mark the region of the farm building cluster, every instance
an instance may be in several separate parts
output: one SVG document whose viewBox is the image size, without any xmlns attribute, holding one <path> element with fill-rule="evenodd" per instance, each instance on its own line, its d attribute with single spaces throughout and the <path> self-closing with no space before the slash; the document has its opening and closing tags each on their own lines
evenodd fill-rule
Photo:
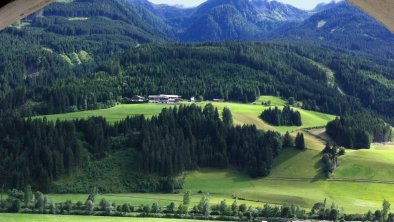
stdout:
<svg viewBox="0 0 394 222">
<path fill-rule="evenodd" d="M 177 104 L 181 102 L 182 100 L 182 96 L 178 95 L 170 95 L 164 94 L 160 94 L 158 95 L 149 95 L 147 101 L 145 97 L 137 95 L 135 95 L 131 97 L 131 102 L 136 103 L 140 103 L 147 102 L 151 103 L 168 104 Z"/>
<path fill-rule="evenodd" d="M 158 95 L 151 95 L 147 98 L 149 98 L 149 102 L 152 103 L 169 104 L 176 104 L 182 101 L 182 96 L 176 95 L 171 95 L 162 94 Z"/>
<path fill-rule="evenodd" d="M 147 102 L 151 103 L 164 104 L 177 104 L 181 102 L 182 100 L 182 96 L 178 95 L 158 94 L 160 95 L 149 95 L 147 100 L 145 97 L 137 95 L 135 95 L 131 97 L 131 102 L 136 103 L 142 103 Z M 190 102 L 200 102 L 200 100 L 197 100 L 194 96 L 190 98 Z M 224 102 L 224 99 L 214 99 L 211 101 L 216 102 Z"/>
</svg>

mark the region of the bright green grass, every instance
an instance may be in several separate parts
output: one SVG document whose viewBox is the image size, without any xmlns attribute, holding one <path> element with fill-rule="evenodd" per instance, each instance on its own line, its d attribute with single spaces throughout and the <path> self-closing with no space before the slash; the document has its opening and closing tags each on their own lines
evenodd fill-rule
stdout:
<svg viewBox="0 0 394 222">
<path fill-rule="evenodd" d="M 211 204 L 216 204 L 225 199 L 230 204 L 233 200 L 233 195 L 247 200 L 238 200 L 239 204 L 243 203 L 254 206 L 260 206 L 264 203 L 276 204 L 293 203 L 308 209 L 312 207 L 314 203 L 327 199 L 329 203 L 334 202 L 342 208 L 347 213 L 364 213 L 370 210 L 375 210 L 381 208 L 381 202 L 385 199 L 394 203 L 394 184 L 383 184 L 365 181 L 360 183 L 353 179 L 365 179 L 394 178 L 390 173 L 394 163 L 394 153 L 377 150 L 363 151 L 349 151 L 343 158 L 347 158 L 346 163 L 341 164 L 332 180 L 324 180 L 321 171 L 321 151 L 310 149 L 303 151 L 299 151 L 292 149 L 285 149 L 279 157 L 275 159 L 271 174 L 265 178 L 253 179 L 240 172 L 233 170 L 204 169 L 187 173 L 184 190 L 178 194 L 135 193 L 125 194 L 111 194 L 99 195 L 97 199 L 105 198 L 110 201 L 118 204 L 127 203 L 137 206 L 144 204 L 151 204 L 157 201 L 162 207 L 172 202 L 179 204 L 182 200 L 182 193 L 187 190 L 191 191 L 193 204 L 197 204 L 201 197 L 200 191 L 211 194 Z M 50 200 L 57 202 L 62 202 L 66 200 L 79 201 L 86 201 L 87 194 L 49 194 Z M 365 173 L 353 165 L 370 165 L 370 170 Z M 350 175 L 357 175 L 353 177 L 345 173 L 350 170 Z"/>
<path fill-rule="evenodd" d="M 233 103 L 226 102 L 224 103 L 211 103 L 221 112 L 225 106 L 231 109 L 233 115 L 234 123 L 242 125 L 245 124 L 255 124 L 259 129 L 268 130 L 275 130 L 284 133 L 287 131 L 291 131 L 302 128 L 308 128 L 313 127 L 324 126 L 336 117 L 334 116 L 322 113 L 295 108 L 293 109 L 300 111 L 303 124 L 301 127 L 293 126 L 280 126 L 278 127 L 269 125 L 259 118 L 259 116 L 263 110 L 268 109 L 266 106 L 249 104 Z M 174 105 L 152 104 L 149 103 L 145 104 L 122 104 L 111 108 L 91 111 L 87 111 L 45 116 L 49 120 L 69 120 L 79 118 L 87 118 L 93 116 L 104 116 L 109 122 L 113 122 L 121 120 L 128 116 L 137 115 L 144 115 L 149 118 L 153 115 L 159 114 L 163 108 L 170 107 Z M 284 104 L 279 102 L 281 99 L 274 97 L 269 98 L 276 99 L 277 104 Z M 197 105 L 204 106 L 208 103 L 204 102 Z"/>
<path fill-rule="evenodd" d="M 153 104 L 147 103 L 149 104 L 123 104 L 107 109 L 95 110 L 78 112 L 45 116 L 49 120 L 66 120 L 79 119 L 86 118 L 94 116 L 102 116 L 106 118 L 110 122 L 115 122 L 123 119 L 128 116 L 139 115 L 144 115 L 148 117 L 159 114 L 163 108 L 170 107 L 170 105 Z"/>
<path fill-rule="evenodd" d="M 304 138 L 305 142 L 307 148 L 312 150 L 321 151 L 324 149 L 326 142 L 311 135 L 307 133 L 306 133 L 302 130 L 298 130 L 293 132 L 290 134 L 295 140 L 296 135 L 300 132 L 304 134 Z"/>
<path fill-rule="evenodd" d="M 372 149 L 370 150 L 364 150 L 352 151 L 348 150 L 346 155 L 340 158 L 340 167 L 336 171 L 334 178 L 346 178 L 363 179 L 383 181 L 390 181 L 394 182 L 394 150 L 376 150 Z"/>
<path fill-rule="evenodd" d="M 190 173 L 186 179 L 185 189 L 195 192 L 200 189 L 221 196 L 234 194 L 248 200 L 256 200 L 273 204 L 294 203 L 306 208 L 311 208 L 314 203 L 327 199 L 330 203 L 333 202 L 343 208 L 346 213 L 363 213 L 381 208 L 381 204 L 384 199 L 394 203 L 394 184 L 374 183 L 378 180 L 394 181 L 394 149 L 384 149 L 380 146 L 380 150 L 374 149 L 370 150 L 348 151 L 346 155 L 340 158 L 341 164 L 332 179 L 325 180 L 321 172 L 322 166 L 320 160 L 322 156 L 321 151 L 323 146 L 322 141 L 307 142 L 308 147 L 314 144 L 321 149 L 309 149 L 301 152 L 293 149 L 287 149 L 275 160 L 271 174 L 266 178 L 252 179 L 236 171 L 222 170 L 203 170 Z M 358 182 L 354 179 L 368 180 L 363 182 Z"/>
<path fill-rule="evenodd" d="M 375 210 L 380 208 L 383 200 L 386 199 L 392 202 L 394 201 L 394 186 L 385 184 L 362 183 L 350 182 L 328 181 L 320 179 L 320 176 L 303 180 L 296 181 L 291 179 L 297 177 L 298 173 L 290 175 L 291 171 L 297 171 L 290 167 L 286 174 L 280 170 L 278 175 L 274 172 L 267 178 L 254 180 L 244 176 L 235 171 L 215 170 L 195 172 L 189 175 L 187 179 L 186 188 L 194 192 L 202 187 L 209 192 L 217 195 L 234 194 L 240 197 L 250 200 L 256 200 L 273 204 L 293 203 L 309 209 L 313 206 L 314 203 L 323 201 L 326 197 L 329 203 L 333 202 L 343 208 L 346 213 L 364 213 L 370 210 Z M 311 163 L 314 170 L 316 162 L 303 160 Z M 288 178 L 278 178 L 275 176 L 285 176 L 292 176 Z M 307 174 L 312 173 L 312 171 L 307 170 Z M 294 169 L 297 166 L 291 165 Z M 302 159 L 302 155 L 298 158 Z"/>
<path fill-rule="evenodd" d="M 271 101 L 271 105 L 274 106 L 284 106 L 287 102 L 281 98 L 273 96 L 261 96 L 253 103 L 260 105 L 263 103 L 261 102 L 266 102 Z"/>
<path fill-rule="evenodd" d="M 239 124 L 253 124 L 257 126 L 257 128 L 265 130 L 275 130 L 281 133 L 293 131 L 298 129 L 315 127 L 324 126 L 331 120 L 335 119 L 335 116 L 327 114 L 295 108 L 294 109 L 300 112 L 302 120 L 303 125 L 299 127 L 297 126 L 273 126 L 268 124 L 259 118 L 259 116 L 264 110 L 270 108 L 265 106 L 260 105 L 233 103 L 213 103 L 214 106 L 221 110 L 225 107 L 229 107 L 233 115 L 234 123 Z M 279 106 L 280 110 L 284 107 Z"/>
<path fill-rule="evenodd" d="M 375 210 L 381 207 L 381 202 L 386 199 L 394 203 L 394 184 L 374 183 L 379 180 L 384 181 L 394 181 L 394 150 L 383 146 L 376 146 L 376 149 L 355 151 L 347 151 L 346 155 L 340 158 L 341 164 L 331 180 L 324 180 L 321 171 L 321 150 L 324 146 L 323 142 L 308 134 L 304 134 L 308 150 L 302 152 L 291 149 L 287 149 L 275 160 L 272 172 L 267 178 L 252 179 L 238 171 L 205 169 L 188 173 L 185 182 L 185 190 L 192 190 L 192 202 L 197 203 L 202 196 L 197 191 L 209 192 L 212 198 L 211 203 L 217 203 L 225 198 L 229 204 L 232 200 L 233 195 L 253 201 L 238 201 L 247 205 L 262 206 L 261 202 L 274 204 L 293 203 L 309 209 L 315 203 L 326 199 L 342 207 L 346 213 L 364 213 L 370 210 Z M 48 116 L 48 119 L 54 120 L 58 118 L 62 119 L 85 118 L 91 116 L 103 116 L 112 122 L 122 119 L 129 115 L 143 114 L 149 117 L 157 114 L 168 105 L 146 104 L 137 105 L 119 105 L 111 109 L 64 114 L 60 115 Z M 298 129 L 298 127 L 276 127 L 268 125 L 257 117 L 266 107 L 261 105 L 230 103 L 212 103 L 220 110 L 227 106 L 232 110 L 235 124 L 254 124 L 261 129 L 270 129 L 284 132 Z M 117 203 L 129 202 L 133 205 L 150 204 L 158 200 L 161 205 L 166 205 L 172 201 L 179 205 L 182 199 L 182 194 L 112 194 L 100 196 Z M 326 114 L 298 109 L 301 113 L 304 128 L 322 126 L 336 117 Z M 65 194 L 67 195 L 50 195 L 50 198 L 57 202 L 69 199 L 75 201 L 84 201 L 87 195 Z M 373 180 L 371 181 L 358 182 L 354 179 Z M 198 103 L 202 106 L 207 103 Z"/>
<path fill-rule="evenodd" d="M 162 222 L 160 221 L 167 222 L 178 222 L 182 221 L 187 222 L 196 222 L 196 220 L 191 220 L 181 219 L 183 220 L 175 219 L 166 219 L 162 218 L 158 219 L 152 218 L 133 218 L 111 217 L 107 217 L 85 216 L 68 216 L 46 215 L 39 215 L 17 214 L 0 214 L 0 222 L 51 222 L 55 221 L 58 222 L 74 222 L 78 221 L 87 222 Z"/>
</svg>

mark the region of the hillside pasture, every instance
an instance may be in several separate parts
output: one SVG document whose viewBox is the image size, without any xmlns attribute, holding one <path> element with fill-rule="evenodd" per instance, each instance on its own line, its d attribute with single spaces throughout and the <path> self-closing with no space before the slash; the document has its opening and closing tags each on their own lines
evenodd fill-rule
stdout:
<svg viewBox="0 0 394 222">
<path fill-rule="evenodd" d="M 293 109 L 300 111 L 302 119 L 303 125 L 299 127 L 295 126 L 271 126 L 259 118 L 259 116 L 264 110 L 269 108 L 269 107 L 257 104 L 246 104 L 226 102 L 222 103 L 218 102 L 212 102 L 213 105 L 218 108 L 220 113 L 224 107 L 228 107 L 231 111 L 233 115 L 234 123 L 240 125 L 246 124 L 255 125 L 258 129 L 267 130 L 275 130 L 282 133 L 299 129 L 304 128 L 318 127 L 325 126 L 327 122 L 333 120 L 335 116 L 327 114 L 295 108 Z M 108 109 L 95 110 L 61 114 L 42 116 L 35 118 L 42 118 L 44 117 L 51 121 L 60 120 L 65 120 L 80 119 L 95 116 L 101 116 L 106 118 L 110 122 L 115 122 L 123 119 L 128 116 L 139 115 L 143 115 L 148 118 L 160 113 L 163 108 L 173 107 L 175 105 L 157 104 L 146 103 L 142 104 L 121 104 Z M 274 104 L 283 105 L 285 101 L 279 98 L 270 96 L 268 99 L 276 102 Z M 203 106 L 211 102 L 201 102 L 196 105 Z M 186 105 L 191 103 L 186 102 L 182 104 Z M 260 97 L 266 100 L 266 97 Z"/>
<path fill-rule="evenodd" d="M 371 150 L 347 150 L 345 155 L 339 158 L 340 164 L 331 179 L 325 179 L 322 173 L 321 152 L 325 145 L 325 141 L 317 137 L 324 134 L 324 127 L 328 121 L 333 120 L 336 116 L 294 108 L 300 111 L 303 123 L 302 127 L 277 127 L 267 124 L 258 117 L 262 111 L 269 107 L 258 104 L 245 104 L 225 102 L 212 104 L 220 111 L 227 106 L 232 112 L 235 124 L 255 124 L 259 129 L 268 130 L 275 130 L 281 132 L 292 131 L 293 138 L 299 131 L 304 133 L 307 150 L 299 151 L 292 148 L 287 148 L 275 159 L 271 173 L 268 177 L 252 179 L 241 172 L 234 170 L 204 169 L 186 173 L 184 189 L 178 194 L 136 193 L 112 194 L 99 195 L 98 199 L 105 198 L 112 202 L 119 204 L 126 202 L 136 206 L 158 202 L 162 207 L 172 202 L 179 204 L 182 200 L 182 193 L 188 190 L 192 192 L 192 203 L 198 203 L 203 193 L 209 193 L 211 197 L 211 203 L 216 204 L 225 198 L 229 204 L 237 197 L 239 203 L 255 206 L 261 206 L 265 203 L 276 204 L 293 203 L 310 210 L 314 203 L 323 201 L 326 197 L 329 204 L 333 202 L 347 213 L 365 213 L 369 210 L 375 210 L 381 208 L 381 202 L 385 199 L 394 203 L 394 169 L 394 147 L 389 144 L 374 144 Z M 133 104 L 131 105 L 118 105 L 110 109 L 46 116 L 50 120 L 67 120 L 92 116 L 102 116 L 113 122 L 120 120 L 130 115 L 144 115 L 148 118 L 159 113 L 164 108 L 171 105 L 147 104 Z M 59 202 L 67 200 L 78 201 L 86 201 L 87 194 L 50 194 L 50 199 Z M 208 102 L 202 102 L 197 105 L 204 106 Z"/>
<path fill-rule="evenodd" d="M 321 149 L 308 149 L 304 151 L 299 151 L 292 148 L 287 148 L 275 159 L 271 174 L 264 178 L 250 178 L 243 173 L 235 170 L 203 169 L 186 173 L 185 185 L 183 190 L 178 194 L 144 193 L 104 194 L 98 196 L 97 199 L 105 198 L 111 202 L 118 204 L 129 203 L 134 206 L 158 202 L 161 206 L 165 206 L 172 202 L 177 205 L 181 203 L 184 191 L 192 191 L 192 204 L 197 204 L 204 193 L 209 193 L 211 197 L 211 204 L 216 204 L 225 199 L 229 205 L 237 196 L 239 204 L 245 203 L 246 205 L 261 206 L 265 203 L 275 204 L 293 203 L 307 209 L 311 208 L 314 203 L 322 201 L 326 198 L 329 204 L 333 202 L 341 207 L 347 213 L 364 213 L 370 210 L 380 209 L 382 200 L 386 199 L 394 203 L 394 184 L 390 182 L 394 177 L 390 169 L 394 168 L 393 151 L 387 152 L 376 150 L 347 151 L 346 155 L 340 159 L 341 164 L 331 179 L 325 179 L 322 173 L 321 155 Z M 63 202 L 70 199 L 74 202 L 86 200 L 88 194 L 50 194 L 50 200 L 57 202 Z M 313 144 L 320 144 L 319 148 L 324 146 L 323 141 L 314 141 Z"/>
</svg>

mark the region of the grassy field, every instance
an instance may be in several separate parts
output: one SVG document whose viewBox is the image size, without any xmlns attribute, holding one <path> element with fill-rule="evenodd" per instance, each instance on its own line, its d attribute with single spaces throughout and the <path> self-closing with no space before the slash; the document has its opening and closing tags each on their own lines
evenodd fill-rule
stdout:
<svg viewBox="0 0 394 222">
<path fill-rule="evenodd" d="M 390 182 L 394 182 L 394 149 L 388 145 L 384 149 L 381 145 L 379 149 L 362 150 L 354 151 L 348 150 L 346 155 L 340 158 L 340 166 L 337 170 L 335 174 L 334 178 L 343 178 L 366 179 L 375 181 Z"/>
<path fill-rule="evenodd" d="M 258 104 L 259 105 L 263 103 L 263 102 L 267 103 L 265 102 L 271 102 L 271 105 L 274 106 L 284 106 L 287 102 L 281 98 L 273 96 L 262 96 L 258 98 L 254 103 L 254 104 Z"/>
<path fill-rule="evenodd" d="M 197 204 L 202 195 L 198 192 L 211 193 L 211 204 L 215 204 L 226 198 L 228 204 L 233 202 L 233 195 L 246 200 L 238 200 L 239 204 L 243 203 L 254 206 L 261 206 L 265 203 L 274 204 L 294 203 L 308 209 L 312 207 L 314 203 L 322 201 L 326 198 L 330 205 L 333 202 L 338 205 L 347 213 L 364 213 L 370 210 L 375 210 L 381 208 L 381 202 L 385 199 L 394 203 L 394 184 L 389 180 L 394 180 L 394 150 L 389 148 L 383 149 L 381 145 L 379 149 L 352 151 L 347 151 L 347 155 L 340 158 L 341 164 L 332 178 L 328 180 L 324 179 L 321 170 L 322 166 L 320 160 L 322 156 L 321 150 L 324 146 L 323 141 L 312 139 L 315 137 L 306 137 L 307 147 L 313 146 L 313 149 L 308 149 L 304 151 L 299 151 L 291 148 L 285 149 L 281 155 L 275 159 L 272 172 L 268 177 L 264 178 L 253 179 L 240 172 L 233 170 L 204 169 L 187 173 L 184 190 L 177 194 L 133 193 L 99 195 L 98 199 L 105 198 L 110 201 L 118 204 L 129 203 L 135 206 L 157 202 L 163 207 L 171 202 L 178 204 L 182 202 L 183 191 L 188 190 L 192 192 L 192 203 Z M 57 202 L 62 202 L 66 200 L 72 200 L 73 202 L 86 200 L 87 194 L 50 194 L 50 200 Z"/>
<path fill-rule="evenodd" d="M 325 126 L 327 122 L 333 120 L 335 116 L 317 112 L 309 111 L 297 108 L 294 109 L 300 111 L 303 124 L 301 127 L 289 126 L 282 126 L 278 127 L 272 126 L 262 121 L 259 117 L 263 110 L 268 109 L 269 107 L 260 105 L 262 101 L 271 101 L 273 105 L 276 105 L 280 107 L 284 105 L 285 101 L 279 98 L 271 96 L 263 96 L 253 104 L 229 103 L 228 102 L 222 103 L 211 103 L 221 111 L 225 107 L 230 108 L 233 114 L 234 123 L 242 125 L 245 124 L 255 124 L 259 129 L 270 130 L 276 130 L 282 133 L 302 128 L 308 128 L 312 127 Z M 137 115 L 144 115 L 149 118 L 153 115 L 159 114 L 162 109 L 172 105 L 154 104 L 146 103 L 148 104 L 123 104 L 107 109 L 79 112 L 44 116 L 49 120 L 66 120 L 86 118 L 93 116 L 103 116 L 110 122 L 118 121 L 128 116 Z M 205 106 L 208 102 L 197 103 L 201 106 Z"/>
<path fill-rule="evenodd" d="M 374 144 L 371 150 L 347 151 L 346 155 L 340 158 L 340 165 L 331 179 L 326 180 L 321 172 L 322 166 L 320 161 L 322 156 L 321 151 L 326 143 L 315 136 L 325 137 L 324 129 L 310 130 L 308 134 L 300 128 L 323 126 L 336 117 L 326 114 L 298 109 L 302 113 L 303 127 L 276 127 L 268 125 L 258 117 L 261 112 L 269 107 L 258 105 L 263 101 L 270 100 L 274 105 L 283 106 L 286 102 L 276 97 L 262 97 L 254 104 L 222 103 L 212 103 L 220 110 L 227 106 L 232 110 L 235 124 L 255 124 L 259 129 L 276 130 L 280 132 L 293 131 L 291 136 L 295 136 L 297 132 L 303 132 L 308 149 L 304 151 L 299 151 L 292 149 L 286 149 L 279 157 L 275 159 L 271 175 L 265 178 L 252 179 L 240 172 L 231 170 L 204 169 L 187 173 L 184 190 L 190 190 L 192 194 L 192 202 L 197 203 L 201 197 L 199 191 L 211 193 L 211 203 L 215 204 L 224 199 L 230 204 L 233 200 L 233 195 L 246 200 L 238 201 L 253 206 L 260 206 L 264 203 L 276 204 L 293 203 L 309 209 L 314 203 L 323 201 L 326 197 L 330 205 L 333 201 L 347 213 L 362 213 L 380 208 L 384 198 L 394 203 L 394 144 Z M 142 104 L 138 105 L 119 105 L 111 109 L 47 116 L 49 120 L 81 118 L 102 115 L 112 122 L 119 120 L 128 115 L 143 114 L 148 117 L 159 113 L 161 109 L 169 106 L 153 104 Z M 171 202 L 180 203 L 182 199 L 182 192 L 178 194 L 108 194 L 100 196 L 118 204 L 127 202 L 133 205 L 150 204 L 157 201 L 163 206 Z M 88 195 L 80 194 L 51 194 L 50 199 L 59 202 L 67 200 L 78 201 L 84 201 Z M 207 103 L 198 103 L 202 106 Z"/>
<path fill-rule="evenodd" d="M 43 215 L 38 215 L 16 214 L 0 214 L 0 222 L 51 222 L 55 221 L 58 222 L 74 222 L 78 221 L 89 222 L 162 222 L 160 221 L 167 222 L 177 222 L 181 221 L 188 222 L 196 222 L 196 220 L 191 220 L 181 219 L 183 220 L 175 219 L 165 219 L 159 218 L 161 219 L 149 218 L 133 218 L 111 217 L 105 217 L 83 216 L 65 216 Z"/>
</svg>

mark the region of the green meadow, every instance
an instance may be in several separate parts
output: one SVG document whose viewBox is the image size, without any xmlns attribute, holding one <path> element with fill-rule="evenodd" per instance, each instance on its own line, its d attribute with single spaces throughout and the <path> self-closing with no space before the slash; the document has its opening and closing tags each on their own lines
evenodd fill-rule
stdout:
<svg viewBox="0 0 394 222">
<path fill-rule="evenodd" d="M 236 196 L 239 203 L 256 206 L 261 206 L 265 203 L 276 204 L 293 203 L 310 210 L 314 203 L 323 201 L 326 197 L 329 204 L 334 203 L 339 206 L 347 213 L 365 213 L 369 210 L 375 210 L 381 207 L 381 203 L 385 199 L 394 203 L 394 146 L 385 144 L 375 144 L 372 149 L 355 151 L 347 150 L 345 155 L 339 158 L 340 164 L 331 179 L 325 179 L 322 173 L 321 151 L 324 147 L 325 142 L 316 138 L 312 133 L 304 133 L 305 139 L 308 149 L 304 151 L 299 151 L 289 148 L 284 150 L 280 156 L 275 159 L 271 174 L 265 178 L 252 179 L 241 172 L 233 170 L 203 169 L 187 173 L 184 190 L 177 194 L 128 193 L 120 194 L 109 194 L 101 195 L 97 198 L 105 198 L 112 202 L 119 204 L 128 202 L 135 206 L 157 202 L 163 206 L 173 202 L 179 204 L 182 200 L 182 193 L 187 190 L 192 191 L 192 203 L 198 203 L 203 193 L 210 193 L 212 204 L 218 203 L 225 198 L 230 205 Z M 258 117 L 263 110 L 269 108 L 260 103 L 270 100 L 273 105 L 283 106 L 286 102 L 276 97 L 262 97 L 253 104 L 226 103 L 212 103 L 221 111 L 225 106 L 231 109 L 235 124 L 255 124 L 259 129 L 270 130 L 276 130 L 282 133 L 292 131 L 292 136 L 306 128 L 324 126 L 336 116 L 294 108 L 301 112 L 303 124 L 301 127 L 275 127 L 267 124 Z M 162 108 L 169 107 L 169 105 L 147 104 L 139 104 L 135 105 L 119 105 L 109 109 L 46 116 L 50 120 L 68 120 L 78 118 L 86 118 L 90 116 L 103 116 L 112 122 L 120 120 L 129 115 L 143 115 L 150 117 L 159 113 Z M 86 201 L 87 194 L 50 194 L 50 199 L 59 202 L 67 200 L 78 201 Z M 317 134 L 325 133 L 323 129 L 316 129 Z M 207 102 L 197 103 L 202 106 Z"/>
<path fill-rule="evenodd" d="M 50 222 L 54 221 L 59 222 L 73 222 L 77 221 L 92 222 L 162 222 L 176 222 L 180 221 L 179 219 L 149 218 L 133 218 L 111 217 L 107 217 L 85 216 L 70 216 L 42 215 L 20 214 L 0 214 L 0 222 Z M 197 220 L 190 220 L 182 219 L 182 221 L 187 222 L 194 222 Z"/>
<path fill-rule="evenodd" d="M 326 197 L 329 204 L 334 203 L 339 206 L 347 213 L 364 213 L 370 210 L 379 209 L 384 198 L 394 203 L 394 185 L 389 182 L 394 179 L 392 171 L 394 164 L 391 160 L 394 156 L 394 151 L 387 152 L 380 150 L 374 150 L 348 151 L 346 155 L 341 158 L 341 163 L 332 179 L 325 179 L 321 172 L 321 150 L 324 145 L 320 140 L 320 148 L 308 149 L 304 151 L 299 151 L 291 148 L 285 149 L 281 155 L 275 159 L 272 172 L 268 177 L 253 179 L 240 172 L 233 170 L 203 169 L 186 173 L 185 188 L 178 194 L 140 193 L 106 194 L 98 195 L 98 199 L 105 198 L 110 201 L 118 204 L 127 203 L 136 206 L 158 202 L 161 206 L 165 206 L 172 202 L 181 204 L 184 191 L 192 191 L 192 204 L 197 204 L 202 196 L 201 192 L 211 194 L 211 204 L 216 204 L 223 200 L 230 204 L 234 201 L 234 197 L 238 198 L 238 203 L 255 206 L 261 206 L 265 203 L 276 205 L 277 204 L 293 203 L 310 210 L 314 203 L 323 201 Z M 50 200 L 57 202 L 62 202 L 69 199 L 74 202 L 86 200 L 88 194 L 50 194 Z M 319 140 L 312 143 L 307 142 L 308 146 L 319 143 Z M 381 161 L 380 165 L 376 164 Z"/>
<path fill-rule="evenodd" d="M 300 111 L 303 124 L 301 127 L 289 126 L 280 126 L 278 127 L 269 125 L 259 118 L 259 116 L 264 110 L 270 108 L 261 104 L 262 101 L 271 101 L 272 105 L 282 108 L 286 102 L 278 97 L 268 96 L 262 96 L 255 103 L 251 104 L 232 103 L 228 102 L 220 103 L 216 102 L 212 103 L 221 112 L 225 106 L 231 109 L 233 115 L 234 123 L 242 125 L 245 124 L 251 124 L 256 125 L 257 128 L 265 130 L 275 130 L 284 133 L 287 131 L 292 131 L 297 129 L 326 126 L 327 122 L 332 120 L 336 117 L 334 116 L 322 113 L 295 108 L 293 109 Z M 108 109 L 95 110 L 44 116 L 49 120 L 55 121 L 56 120 L 68 120 L 86 118 L 94 116 L 101 116 L 106 118 L 110 122 L 115 122 L 123 119 L 128 116 L 139 115 L 143 115 L 148 118 L 152 116 L 160 113 L 162 109 L 170 107 L 175 105 L 154 104 L 147 103 L 143 104 L 121 104 Z M 205 106 L 208 102 L 196 103 L 201 106 Z M 186 102 L 182 104 L 192 104 Z M 43 118 L 43 116 L 39 116 L 38 118 Z"/>
</svg>

